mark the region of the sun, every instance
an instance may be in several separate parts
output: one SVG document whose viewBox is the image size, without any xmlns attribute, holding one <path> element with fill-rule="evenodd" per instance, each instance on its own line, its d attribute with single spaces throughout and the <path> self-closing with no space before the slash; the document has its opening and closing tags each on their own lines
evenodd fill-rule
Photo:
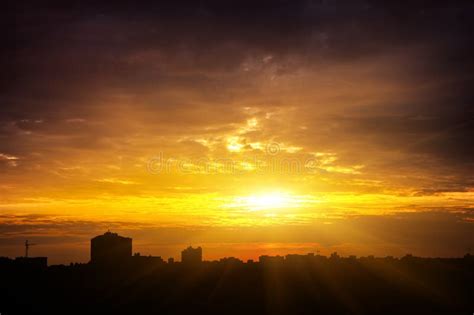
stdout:
<svg viewBox="0 0 474 315">
<path fill-rule="evenodd" d="M 248 203 L 252 206 L 260 208 L 274 208 L 283 207 L 288 204 L 288 202 L 284 196 L 279 194 L 271 194 L 269 195 L 255 196 L 251 196 L 247 198 Z"/>
<path fill-rule="evenodd" d="M 287 208 L 292 206 L 296 202 L 290 194 L 279 192 L 274 192 L 270 193 L 238 197 L 236 196 L 234 206 L 239 206 L 247 209 L 250 211 L 257 211 L 261 210 L 274 209 Z"/>
</svg>

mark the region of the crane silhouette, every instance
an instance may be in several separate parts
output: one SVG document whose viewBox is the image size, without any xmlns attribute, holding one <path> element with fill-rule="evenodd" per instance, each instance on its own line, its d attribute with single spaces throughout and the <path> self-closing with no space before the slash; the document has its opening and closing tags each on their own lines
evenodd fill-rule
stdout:
<svg viewBox="0 0 474 315">
<path fill-rule="evenodd" d="M 34 245 L 38 245 L 37 244 L 31 243 L 30 244 L 28 240 L 26 240 L 24 246 L 25 244 L 25 257 L 28 258 L 29 247 Z"/>
</svg>

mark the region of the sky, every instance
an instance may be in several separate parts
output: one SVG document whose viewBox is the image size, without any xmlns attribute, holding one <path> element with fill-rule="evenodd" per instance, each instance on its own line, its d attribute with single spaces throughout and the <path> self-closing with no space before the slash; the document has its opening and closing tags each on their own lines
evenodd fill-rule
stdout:
<svg viewBox="0 0 474 315">
<path fill-rule="evenodd" d="M 343 255 L 384 255 L 460 256 L 474 248 L 474 60 L 474 4 L 469 1 L 349 1 L 310 0 L 302 1 L 161 1 L 137 3 L 117 2 L 108 5 L 85 1 L 7 2 L 2 10 L 0 94 L 0 256 L 22 256 L 26 239 L 35 244 L 30 255 L 48 256 L 50 263 L 88 262 L 90 238 L 109 230 L 134 238 L 134 251 L 179 259 L 180 250 L 189 245 L 202 245 L 204 260 L 232 256 L 248 259 L 264 254 L 317 253 L 327 254 L 336 251 Z"/>
</svg>

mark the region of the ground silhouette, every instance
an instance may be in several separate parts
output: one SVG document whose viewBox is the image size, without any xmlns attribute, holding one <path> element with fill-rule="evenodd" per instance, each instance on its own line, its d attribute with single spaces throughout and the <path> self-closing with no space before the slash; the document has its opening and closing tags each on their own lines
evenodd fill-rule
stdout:
<svg viewBox="0 0 474 315">
<path fill-rule="evenodd" d="M 181 263 L 152 260 L 133 260 L 104 264 L 78 264 L 50 266 L 30 265 L 5 258 L 0 259 L 0 311 L 2 315 L 19 314 L 471 314 L 474 310 L 474 256 L 468 255 L 462 258 L 419 258 L 408 255 L 400 259 L 392 258 L 322 256 L 309 254 L 280 257 L 262 256 L 258 262 L 243 262 L 235 258 L 227 258 L 212 262 Z"/>
</svg>

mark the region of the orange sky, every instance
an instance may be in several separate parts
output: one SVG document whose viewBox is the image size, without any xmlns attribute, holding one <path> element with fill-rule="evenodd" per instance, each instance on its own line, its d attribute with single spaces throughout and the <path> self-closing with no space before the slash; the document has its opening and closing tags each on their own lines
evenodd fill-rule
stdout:
<svg viewBox="0 0 474 315">
<path fill-rule="evenodd" d="M 25 238 L 38 244 L 31 252 L 50 257 L 52 262 L 88 261 L 88 239 L 109 229 L 134 238 L 135 250 L 147 254 L 179 257 L 179 251 L 187 245 L 203 245 L 205 259 L 227 256 L 254 258 L 263 253 L 328 252 L 336 250 L 345 254 L 402 255 L 409 252 L 421 255 L 463 255 L 473 244 L 474 187 L 472 138 L 473 134 L 472 81 L 472 62 L 465 57 L 472 48 L 462 27 L 466 21 L 447 10 L 431 7 L 406 9 L 360 4 L 297 5 L 281 8 L 242 7 L 235 11 L 216 4 L 205 7 L 140 9 L 124 7 L 85 7 L 75 11 L 65 8 L 25 8 L 8 12 L 18 44 L 4 43 L 6 53 L 13 58 L 4 65 L 15 73 L 15 81 L 1 77 L 8 91 L 2 95 L 0 122 L 0 255 L 21 256 Z M 438 29 L 439 16 L 450 22 L 443 30 Z"/>
</svg>

